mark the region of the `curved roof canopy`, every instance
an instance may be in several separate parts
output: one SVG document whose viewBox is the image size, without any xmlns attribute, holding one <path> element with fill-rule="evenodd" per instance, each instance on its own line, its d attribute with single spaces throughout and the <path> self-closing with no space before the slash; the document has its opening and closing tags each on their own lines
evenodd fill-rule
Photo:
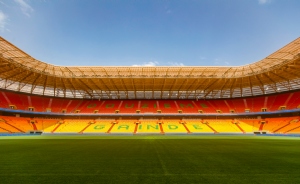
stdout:
<svg viewBox="0 0 300 184">
<path fill-rule="evenodd" d="M 127 67 L 123 66 L 117 67 L 85 66 L 81 67 L 57 66 L 46 63 L 35 59 L 1 37 L 0 38 L 0 88 L 33 94 L 62 97 L 80 98 L 113 99 L 186 99 L 209 98 L 228 98 L 252 96 L 275 93 L 293 90 L 300 89 L 300 37 L 269 56 L 257 62 L 243 66 L 231 67 L 206 67 L 202 66 L 170 67 Z"/>
</svg>

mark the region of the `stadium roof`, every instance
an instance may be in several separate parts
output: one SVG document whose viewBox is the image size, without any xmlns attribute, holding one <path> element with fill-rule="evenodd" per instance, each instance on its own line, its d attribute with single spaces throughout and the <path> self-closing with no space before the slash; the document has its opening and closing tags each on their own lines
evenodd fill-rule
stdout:
<svg viewBox="0 0 300 184">
<path fill-rule="evenodd" d="M 243 66 L 227 67 L 187 66 L 173 67 L 169 66 L 161 67 L 133 67 L 121 66 L 117 67 L 87 66 L 80 67 L 68 66 L 55 66 L 35 59 L 1 37 L 0 38 L 0 88 L 5 89 L 34 94 L 51 96 L 77 98 L 114 99 L 180 99 L 215 98 L 230 98 L 252 96 L 275 93 L 300 89 L 300 37 L 269 56 L 257 62 Z"/>
</svg>

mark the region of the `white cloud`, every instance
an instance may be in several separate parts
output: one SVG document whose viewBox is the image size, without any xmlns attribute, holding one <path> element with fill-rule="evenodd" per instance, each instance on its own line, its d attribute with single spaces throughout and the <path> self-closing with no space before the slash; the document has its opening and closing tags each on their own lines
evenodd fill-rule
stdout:
<svg viewBox="0 0 300 184">
<path fill-rule="evenodd" d="M 182 63 L 172 62 L 168 62 L 169 65 L 172 66 L 186 66 Z"/>
<path fill-rule="evenodd" d="M 26 0 L 13 0 L 20 6 L 22 13 L 29 17 L 30 17 L 30 15 L 34 10 L 29 4 L 24 1 Z"/>
<path fill-rule="evenodd" d="M 151 61 L 149 62 L 143 63 L 142 65 L 138 65 L 136 64 L 131 66 L 157 66 L 159 63 L 156 61 Z"/>
<path fill-rule="evenodd" d="M 7 6 L 4 2 L 0 1 L 0 3 L 6 6 Z"/>
<path fill-rule="evenodd" d="M 225 61 L 221 59 L 216 58 L 215 60 L 214 58 L 213 64 L 216 66 L 230 66 L 230 62 L 226 61 Z"/>
<path fill-rule="evenodd" d="M 140 65 L 136 64 L 131 66 L 141 67 L 139 66 L 150 66 L 148 67 L 155 66 L 159 66 L 160 64 L 159 62 L 155 61 L 149 61 L 151 62 L 146 62 Z M 182 63 L 172 62 L 168 62 L 166 66 L 186 66 Z M 163 63 L 161 66 L 164 65 Z"/>
<path fill-rule="evenodd" d="M 7 17 L 0 9 L 0 31 L 3 32 L 6 28 L 5 29 L 7 18 Z"/>
<path fill-rule="evenodd" d="M 213 65 L 220 65 L 220 60 L 218 59 L 214 59 L 213 63 L 215 64 Z"/>
<path fill-rule="evenodd" d="M 258 0 L 259 4 L 265 4 L 271 2 L 271 0 Z"/>
</svg>

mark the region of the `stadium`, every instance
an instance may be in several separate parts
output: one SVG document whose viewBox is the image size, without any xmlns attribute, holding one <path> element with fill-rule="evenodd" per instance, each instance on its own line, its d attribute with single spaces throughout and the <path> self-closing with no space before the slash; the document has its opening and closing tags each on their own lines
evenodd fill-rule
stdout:
<svg viewBox="0 0 300 184">
<path fill-rule="evenodd" d="M 283 163 L 274 166 L 276 175 L 273 180 L 260 174 L 254 173 L 255 179 L 239 166 L 244 158 L 233 154 L 240 152 L 241 147 L 248 151 L 242 153 L 250 158 L 247 162 L 254 162 L 254 165 L 244 162 L 251 168 L 257 164 L 266 163 L 266 160 L 257 159 L 258 163 L 252 160 L 252 154 L 257 153 L 273 161 L 275 160 L 265 153 L 261 146 L 272 151 L 274 155 L 280 156 L 281 152 L 277 152 L 272 149 L 272 144 L 278 144 L 282 147 L 290 146 L 289 151 L 294 154 L 299 152 L 300 120 L 300 78 L 299 74 L 300 56 L 300 37 L 262 60 L 245 66 L 235 67 L 79 67 L 55 66 L 35 59 L 1 37 L 0 41 L 1 59 L 1 86 L 0 101 L 1 109 L 0 126 L 1 138 L 18 147 L 7 148 L 11 153 L 33 146 L 44 149 L 44 154 L 51 153 L 50 160 L 55 159 L 63 166 L 57 172 L 51 168 L 43 169 L 33 161 L 33 166 L 42 170 L 36 171 L 33 167 L 26 168 L 37 173 L 33 175 L 21 172 L 17 176 L 26 182 L 42 182 L 46 177 L 48 182 L 53 182 L 49 177 L 58 177 L 57 181 L 65 183 L 70 176 L 72 182 L 96 181 L 98 175 L 72 171 L 73 167 L 87 169 L 93 173 L 97 168 L 105 175 L 100 175 L 105 182 L 164 182 L 169 181 L 180 182 L 203 182 L 214 183 L 223 181 L 243 183 L 258 181 L 268 182 L 275 180 L 280 183 L 299 181 L 298 168 L 292 171 L 290 165 Z M 84 163 L 78 161 L 82 166 L 73 165 L 77 157 L 73 155 L 68 158 L 60 151 L 70 144 L 74 146 L 85 147 L 85 154 L 78 148 L 70 150 L 86 157 Z M 181 160 L 172 153 L 183 154 L 186 160 L 190 157 L 203 164 L 198 167 L 204 175 L 190 169 L 193 165 Z M 103 158 L 113 158 L 110 162 L 100 161 L 104 166 L 94 166 L 89 159 L 100 153 L 94 150 L 100 151 Z M 214 169 L 222 168 L 241 169 L 229 179 L 221 172 Z M 199 161 L 195 153 L 213 155 L 214 160 Z M 213 166 L 208 163 L 216 163 L 214 159 L 231 159 L 231 154 L 238 158 L 232 162 L 218 162 L 219 166 Z M 26 151 L 20 155 L 30 160 L 29 156 L 37 157 L 38 151 L 33 147 L 34 156 Z M 199 144 L 215 151 L 203 151 L 194 147 Z M 17 165 L 20 160 L 9 157 L 5 165 L 9 165 L 9 161 Z M 292 178 L 281 172 L 282 166 L 288 171 Z M 117 148 L 121 148 L 125 155 L 113 151 Z M 9 171 L 16 172 L 17 168 L 6 166 Z M 208 143 L 216 144 L 216 149 L 209 148 Z M 107 148 L 100 150 L 96 149 L 98 144 Z M 52 144 L 52 150 L 48 148 L 42 144 Z M 11 177 L 4 181 L 11 182 L 16 181 Z M 63 155 L 61 160 L 54 150 Z M 298 163 L 300 159 L 292 158 L 293 162 Z M 147 152 L 138 155 L 140 149 Z M 26 139 L 33 141 L 27 146 Z M 223 152 L 222 156 L 217 154 L 217 150 Z M 63 174 L 61 169 L 71 173 Z M 181 164 L 187 164 L 180 170 Z M 230 168 L 225 164 L 234 164 Z M 258 145 L 257 140 L 264 141 Z M 131 154 L 138 154 L 134 157 L 130 157 Z M 172 159 L 180 160 L 172 163 Z M 47 164 L 42 158 L 41 163 Z M 129 160 L 119 160 L 124 157 Z"/>
<path fill-rule="evenodd" d="M 74 67 L 56 66 L 39 61 L 30 56 L 3 38 L 1 38 L 1 123 L 1 133 L 14 134 L 132 134 L 221 134 L 225 133 L 242 134 L 274 134 L 295 135 L 300 134 L 299 114 L 300 104 L 300 80 L 298 72 L 300 61 L 300 37 L 262 60 L 245 66 L 235 67 L 97 67 Z"/>
<path fill-rule="evenodd" d="M 208 184 L 255 183 L 300 184 L 300 24 L 296 24 L 299 13 L 300 0 L 261 0 L 243 1 L 237 0 L 223 1 L 217 0 L 185 1 L 156 0 L 72 1 L 0 0 L 0 183 L 41 183 L 45 184 L 64 183 L 78 184 L 87 183 L 152 183 L 203 183 Z"/>
</svg>

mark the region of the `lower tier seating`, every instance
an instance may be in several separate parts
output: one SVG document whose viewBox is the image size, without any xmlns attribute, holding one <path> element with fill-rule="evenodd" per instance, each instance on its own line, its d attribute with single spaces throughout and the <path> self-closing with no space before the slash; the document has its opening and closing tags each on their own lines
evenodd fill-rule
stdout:
<svg viewBox="0 0 300 184">
<path fill-rule="evenodd" d="M 176 119 L 153 119 L 149 120 L 145 119 L 118 119 L 120 120 L 111 119 L 48 119 L 30 118 L 18 117 L 0 116 L 0 133 L 25 133 L 33 131 L 41 131 L 45 133 L 78 133 L 82 134 L 91 133 L 143 133 L 191 133 L 248 133 L 261 132 L 283 134 L 300 133 L 300 118 L 298 117 L 275 118 L 259 119 L 182 119 L 184 120 Z"/>
<path fill-rule="evenodd" d="M 203 124 L 201 120 L 185 120 L 182 122 L 186 124 L 185 125 L 191 133 L 214 133 L 214 132 L 210 127 L 205 124 Z"/>
<path fill-rule="evenodd" d="M 157 120 L 144 120 L 146 121 L 142 121 L 142 123 L 138 124 L 137 130 L 136 133 L 161 133 L 161 131 L 159 123 L 158 124 Z"/>
<path fill-rule="evenodd" d="M 134 123 L 138 121 L 135 120 L 120 120 L 116 122 L 112 128 L 110 132 L 111 133 L 133 133 L 135 129 L 136 123 Z"/>
<path fill-rule="evenodd" d="M 164 132 L 167 133 L 187 133 L 187 131 L 183 124 L 178 120 L 164 120 L 162 123 L 162 127 Z"/>
<path fill-rule="evenodd" d="M 233 120 L 206 120 L 205 123 L 206 123 L 211 127 L 217 132 L 222 133 L 242 133 L 242 131 L 231 121 Z"/>
<path fill-rule="evenodd" d="M 106 133 L 115 122 L 114 120 L 95 120 L 94 123 L 90 124 L 91 125 L 87 127 L 82 133 Z"/>
</svg>

